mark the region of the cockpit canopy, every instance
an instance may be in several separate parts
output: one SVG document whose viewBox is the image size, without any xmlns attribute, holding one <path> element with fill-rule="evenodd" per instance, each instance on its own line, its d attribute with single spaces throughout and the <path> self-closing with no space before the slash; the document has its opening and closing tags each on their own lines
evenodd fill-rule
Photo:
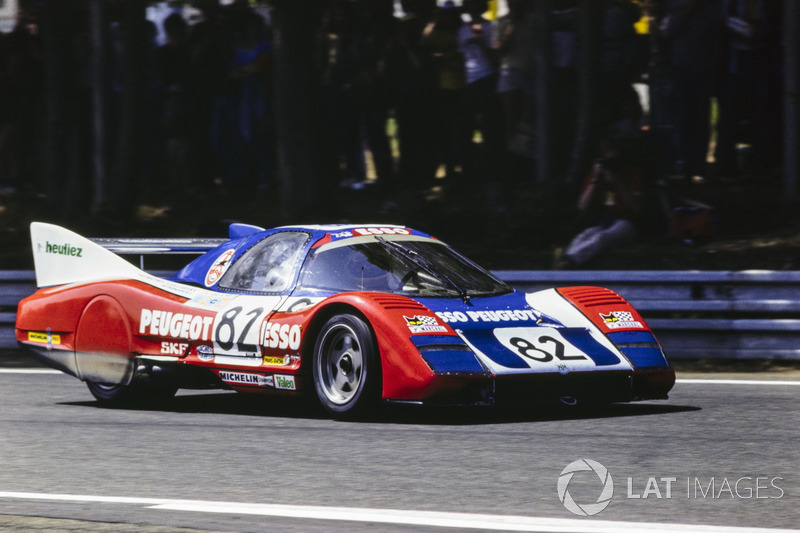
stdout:
<svg viewBox="0 0 800 533">
<path fill-rule="evenodd" d="M 357 291 L 370 291 L 385 292 L 415 297 L 472 297 L 493 296 L 510 292 L 510 287 L 456 252 L 444 243 L 433 239 L 409 235 L 387 235 L 383 236 L 364 236 L 328 243 L 311 251 L 302 268 L 297 288 L 338 292 Z"/>
</svg>

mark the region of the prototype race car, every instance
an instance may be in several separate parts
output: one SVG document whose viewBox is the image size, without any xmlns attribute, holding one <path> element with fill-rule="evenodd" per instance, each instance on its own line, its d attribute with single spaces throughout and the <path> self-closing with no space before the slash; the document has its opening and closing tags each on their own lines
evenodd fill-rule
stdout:
<svg viewBox="0 0 800 533">
<path fill-rule="evenodd" d="M 638 312 L 624 299 L 608 289 L 593 287 L 555 288 L 528 294 L 518 292 L 444 243 L 420 231 L 400 226 L 350 225 L 290 226 L 267 230 L 250 225 L 231 224 L 228 239 L 205 245 L 206 252 L 168 279 L 150 274 L 94 241 L 55 225 L 32 223 L 31 237 L 38 290 L 19 304 L 16 326 L 17 341 L 45 364 L 83 380 L 99 402 L 161 401 L 174 395 L 178 388 L 227 388 L 242 392 L 316 396 L 327 411 L 337 417 L 355 416 L 383 401 L 428 404 L 531 404 L 535 402 L 611 402 L 666 398 L 676 379 L 660 345 Z"/>
</svg>

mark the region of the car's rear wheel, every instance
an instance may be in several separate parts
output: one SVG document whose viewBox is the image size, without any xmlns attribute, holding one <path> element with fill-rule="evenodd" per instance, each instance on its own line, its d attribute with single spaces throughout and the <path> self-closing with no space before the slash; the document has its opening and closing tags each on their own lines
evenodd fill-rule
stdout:
<svg viewBox="0 0 800 533">
<path fill-rule="evenodd" d="M 148 385 L 150 384 L 137 383 L 129 385 L 109 384 L 87 381 L 86 383 L 88 388 L 95 399 L 104 404 L 117 406 L 132 405 L 157 405 L 169 400 L 174 396 L 177 391 L 177 387 Z"/>
<path fill-rule="evenodd" d="M 350 418 L 362 415 L 370 409 L 376 406 L 380 396 L 381 376 L 380 362 L 374 336 L 368 324 L 360 317 L 350 314 L 341 314 L 332 317 L 324 324 L 316 341 L 313 356 L 313 380 L 317 395 L 324 409 L 335 416 L 342 418 Z"/>
</svg>

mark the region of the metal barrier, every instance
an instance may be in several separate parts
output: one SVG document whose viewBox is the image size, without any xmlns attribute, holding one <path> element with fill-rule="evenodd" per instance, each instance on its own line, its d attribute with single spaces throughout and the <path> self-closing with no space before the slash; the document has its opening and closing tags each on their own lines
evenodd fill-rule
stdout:
<svg viewBox="0 0 800 533">
<path fill-rule="evenodd" d="M 655 333 L 669 358 L 789 359 L 800 360 L 800 272 L 796 271 L 497 271 L 497 275 L 519 290 L 530 292 L 550 287 L 577 285 L 596 285 L 612 289 L 627 299 L 644 317 Z"/>
<path fill-rule="evenodd" d="M 627 299 L 639 310 L 652 328 L 670 358 L 800 359 L 800 271 L 775 272 L 771 271 L 494 271 L 496 275 L 518 289 L 527 292 L 560 286 L 597 285 L 614 290 Z M 35 290 L 35 277 L 33 271 L 0 271 L 0 349 L 16 348 L 14 324 L 17 302 Z"/>
<path fill-rule="evenodd" d="M 11 270 L 13 271 L 0 271 L 0 349 L 17 348 L 14 326 L 15 324 L 17 303 L 23 298 L 33 293 L 36 287 L 35 282 L 35 275 L 33 271 Z"/>
</svg>

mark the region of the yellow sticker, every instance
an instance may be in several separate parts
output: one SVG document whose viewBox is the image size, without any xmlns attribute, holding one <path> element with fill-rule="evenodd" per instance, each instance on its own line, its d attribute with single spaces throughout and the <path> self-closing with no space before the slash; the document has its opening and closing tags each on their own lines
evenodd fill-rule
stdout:
<svg viewBox="0 0 800 533">
<path fill-rule="evenodd" d="M 281 357 L 263 356 L 263 365 L 278 365 L 282 366 L 287 364 L 286 359 L 287 358 Z"/>
<path fill-rule="evenodd" d="M 28 332 L 28 341 L 31 342 L 49 343 L 56 344 L 61 344 L 60 335 L 49 334 L 42 332 Z"/>
</svg>

